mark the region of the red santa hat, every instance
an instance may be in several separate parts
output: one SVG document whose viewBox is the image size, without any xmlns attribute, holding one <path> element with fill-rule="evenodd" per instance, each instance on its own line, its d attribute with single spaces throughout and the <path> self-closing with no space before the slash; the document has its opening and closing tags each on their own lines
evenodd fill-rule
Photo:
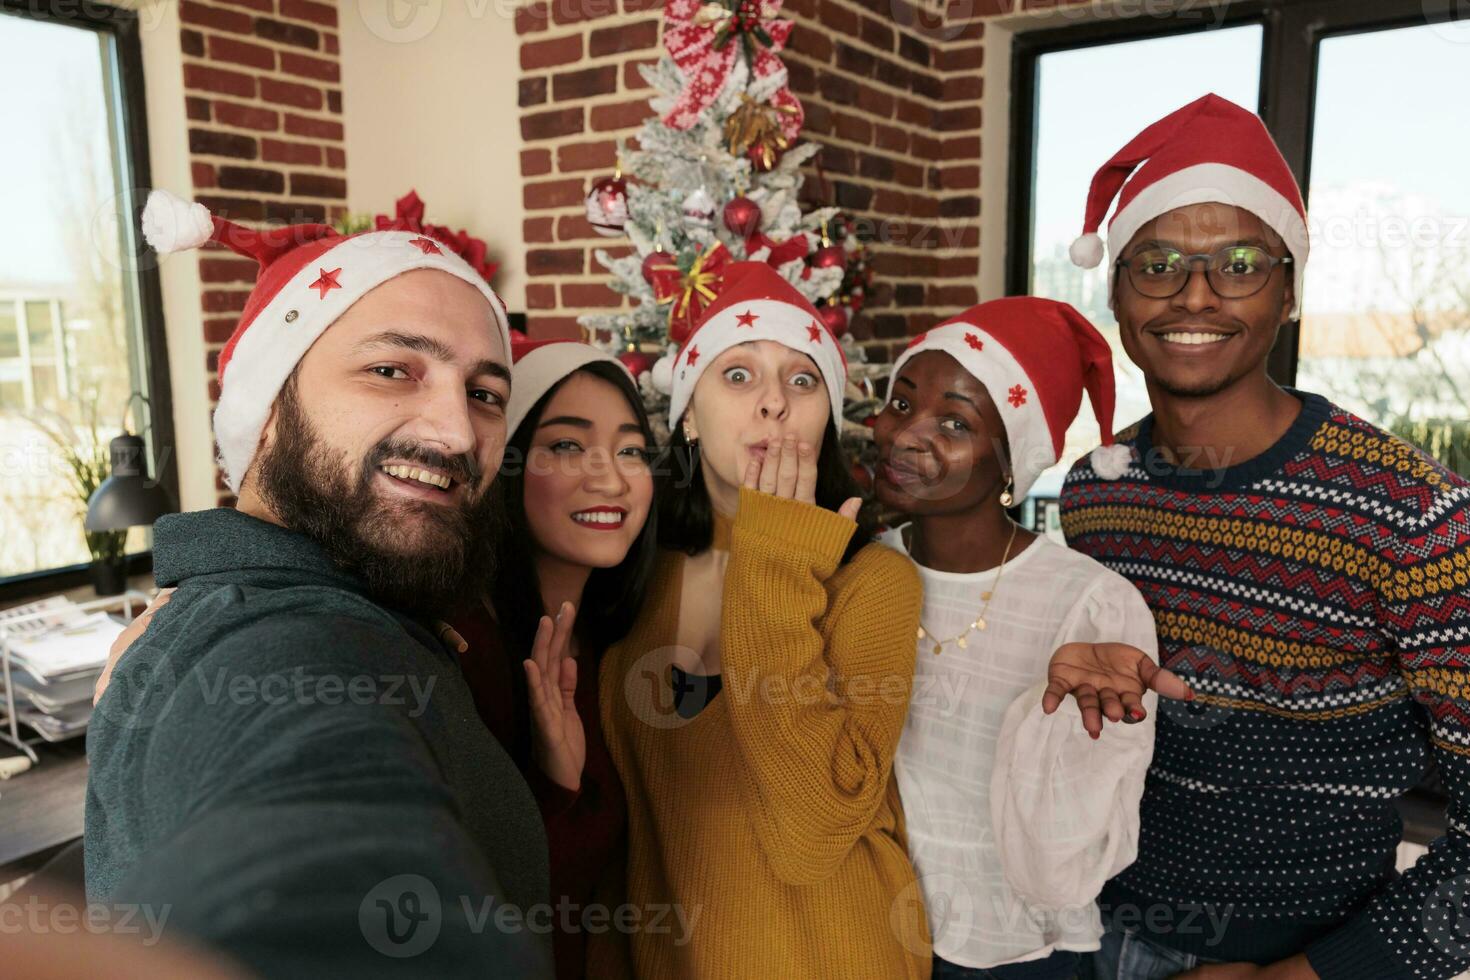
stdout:
<svg viewBox="0 0 1470 980">
<path fill-rule="evenodd" d="M 1305 208 L 1298 184 L 1259 116 L 1217 95 L 1208 94 L 1146 127 L 1096 172 L 1088 193 L 1083 233 L 1068 250 L 1074 265 L 1095 268 L 1103 259 L 1103 242 L 1097 233 L 1115 196 L 1118 204 L 1108 228 L 1107 252 L 1116 259 L 1140 227 L 1161 214 L 1193 204 L 1218 203 L 1239 207 L 1257 216 L 1283 238 L 1293 257 L 1295 314 L 1299 312 L 1308 248 L 1308 233 Z M 1109 303 L 1112 296 L 1116 265 L 1109 269 Z"/>
<path fill-rule="evenodd" d="M 616 365 L 637 388 L 631 373 L 617 358 L 590 344 L 570 339 L 517 340 L 512 343 L 513 368 L 513 389 L 507 408 L 507 434 L 512 436 L 532 409 L 547 392 L 572 373 L 592 363 L 606 362 Z"/>
<path fill-rule="evenodd" d="M 832 421 L 840 432 L 846 377 L 846 359 L 836 338 L 826 326 L 816 308 L 776 270 L 762 262 L 742 262 L 729 265 L 718 295 L 702 315 L 674 362 L 669 415 L 670 427 L 678 425 L 688 405 L 695 386 L 705 367 L 725 350 L 740 343 L 762 340 L 774 341 L 809 356 L 818 367 L 831 401 Z"/>
<path fill-rule="evenodd" d="M 922 351 L 937 350 L 948 353 L 985 386 L 999 411 L 1008 441 L 1015 499 L 1023 499 L 1040 473 L 1057 462 L 1063 450 L 1066 431 L 1078 413 L 1084 389 L 1088 393 L 1100 430 L 1101 446 L 1092 452 L 1091 461 L 1096 472 L 1105 479 L 1118 479 L 1126 470 L 1133 455 L 1128 447 L 1115 445 L 1112 433 L 1115 398 L 1111 351 L 1105 339 L 1084 316 L 1068 304 L 1032 297 L 1011 297 L 980 304 L 916 337 L 897 360 L 890 376 L 889 390 L 907 362 Z"/>
<path fill-rule="evenodd" d="M 238 493 L 275 400 L 287 379 L 315 340 L 357 300 L 377 286 L 405 272 L 420 269 L 442 270 L 476 287 L 489 301 L 504 348 L 510 352 L 509 323 L 503 303 L 478 271 L 448 245 L 413 230 L 388 229 L 343 236 L 327 225 L 305 224 L 255 230 L 210 214 L 203 206 L 154 189 L 141 216 L 145 240 L 160 254 L 196 248 L 212 241 L 260 263 L 257 280 L 235 330 L 219 354 L 218 369 L 221 392 L 213 418 L 220 463 L 230 490 Z"/>
</svg>

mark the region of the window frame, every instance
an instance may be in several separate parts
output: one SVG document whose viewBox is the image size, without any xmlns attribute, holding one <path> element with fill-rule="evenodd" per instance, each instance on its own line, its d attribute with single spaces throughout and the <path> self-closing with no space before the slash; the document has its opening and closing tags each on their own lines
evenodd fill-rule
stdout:
<svg viewBox="0 0 1470 980">
<path fill-rule="evenodd" d="M 1008 209 L 1005 256 L 1005 287 L 1008 295 L 1025 295 L 1029 288 L 1031 256 L 1032 188 L 1035 164 L 1038 60 L 1047 53 L 1259 23 L 1263 29 L 1259 100 L 1261 117 L 1305 194 L 1309 193 L 1318 45 L 1324 38 L 1451 21 L 1450 5 L 1429 12 L 1423 0 L 1254 0 L 1231 4 L 1215 24 L 1210 10 L 1184 11 L 1169 17 L 1112 19 L 1059 28 L 1017 32 L 1012 43 Z M 1268 374 L 1280 384 L 1295 384 L 1300 342 L 1299 320 L 1293 319 L 1283 326 L 1267 361 Z M 1190 13 L 1196 15 L 1201 23 L 1191 23 Z"/>
<path fill-rule="evenodd" d="M 128 243 L 137 257 L 149 255 L 140 246 L 140 215 L 143 204 L 136 189 L 151 187 L 139 14 L 92 0 L 0 0 L 0 16 L 15 16 L 109 35 L 112 41 L 111 73 L 104 78 L 104 94 L 111 100 L 108 116 L 117 144 L 115 165 L 124 167 L 132 214 Z M 139 261 L 132 275 L 129 303 L 142 349 L 135 352 L 149 403 L 146 414 L 134 416 L 145 420 L 150 470 L 176 504 L 179 498 L 178 476 L 174 452 L 173 408 L 161 288 L 156 261 Z M 86 585 L 90 580 L 90 562 L 0 578 L 0 603 L 10 604 Z M 152 572 L 152 550 L 126 556 L 128 576 Z"/>
</svg>

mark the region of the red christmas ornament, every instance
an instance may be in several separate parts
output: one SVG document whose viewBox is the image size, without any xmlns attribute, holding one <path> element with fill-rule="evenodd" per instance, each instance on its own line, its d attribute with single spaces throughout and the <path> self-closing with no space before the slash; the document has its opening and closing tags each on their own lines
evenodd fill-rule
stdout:
<svg viewBox="0 0 1470 980">
<path fill-rule="evenodd" d="M 728 202 L 723 209 L 723 218 L 725 226 L 734 234 L 743 239 L 749 239 L 759 230 L 761 219 L 761 211 L 759 205 L 747 197 L 740 195 Z"/>
<path fill-rule="evenodd" d="M 840 338 L 845 334 L 848 328 L 848 311 L 846 307 L 838 304 L 826 304 L 820 307 L 819 312 L 823 321 L 834 337 Z"/>
<path fill-rule="evenodd" d="M 628 369 L 635 379 L 639 378 L 645 371 L 649 371 L 658 358 L 659 354 L 634 350 L 623 352 L 617 355 L 618 360 Z"/>
<path fill-rule="evenodd" d="M 767 172 L 773 169 L 780 160 L 783 154 L 783 148 L 773 143 L 757 144 L 752 145 L 745 153 L 752 165 L 752 169 L 758 172 Z"/>
<path fill-rule="evenodd" d="M 622 234 L 628 215 L 627 189 L 625 179 L 619 175 L 600 179 L 593 186 L 586 199 L 586 218 L 597 233 L 604 236 L 616 236 Z"/>
<path fill-rule="evenodd" d="M 846 266 L 846 255 L 841 245 L 831 244 L 819 249 L 812 258 L 813 265 L 818 268 L 841 268 Z"/>
<path fill-rule="evenodd" d="M 658 272 L 672 270 L 677 271 L 677 262 L 675 256 L 661 248 L 649 253 L 644 259 L 641 268 L 642 275 L 646 282 L 652 285 Z"/>
</svg>

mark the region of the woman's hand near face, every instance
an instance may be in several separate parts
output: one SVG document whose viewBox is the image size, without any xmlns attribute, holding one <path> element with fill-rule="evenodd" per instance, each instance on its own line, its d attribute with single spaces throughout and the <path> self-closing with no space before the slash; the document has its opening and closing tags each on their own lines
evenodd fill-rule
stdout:
<svg viewBox="0 0 1470 980">
<path fill-rule="evenodd" d="M 815 491 L 818 474 L 818 458 L 816 450 L 810 443 L 799 441 L 794 433 L 787 433 L 779 447 L 769 446 L 763 458 L 752 458 L 746 468 L 743 484 L 747 488 L 806 503 L 815 504 Z M 855 520 L 862 504 L 861 498 L 853 497 L 844 502 L 837 513 L 850 520 Z"/>
<path fill-rule="evenodd" d="M 106 664 L 94 687 L 93 706 L 97 704 L 109 684 L 111 676 L 117 664 L 134 642 L 145 632 L 157 610 L 166 605 L 176 588 L 167 588 L 159 592 L 142 612 L 120 633 L 111 646 Z"/>
<path fill-rule="evenodd" d="M 548 778 L 567 789 L 578 790 L 586 758 L 585 732 L 574 702 L 577 683 L 577 661 L 569 652 L 576 607 L 568 602 L 563 604 L 555 619 L 543 615 L 538 625 L 531 656 L 524 664 L 534 724 L 534 754 L 537 763 Z"/>
</svg>

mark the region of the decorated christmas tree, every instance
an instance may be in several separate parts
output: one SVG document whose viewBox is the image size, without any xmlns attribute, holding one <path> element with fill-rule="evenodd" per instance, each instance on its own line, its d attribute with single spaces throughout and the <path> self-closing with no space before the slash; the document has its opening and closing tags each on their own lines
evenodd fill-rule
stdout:
<svg viewBox="0 0 1470 980">
<path fill-rule="evenodd" d="M 615 258 L 604 249 L 595 255 L 612 276 L 611 288 L 632 298 L 631 309 L 581 317 L 581 325 L 622 357 L 640 379 L 651 411 L 662 416 L 674 354 L 719 289 L 725 266 L 740 260 L 767 261 L 819 308 L 827 325 L 840 340 L 851 364 L 846 440 L 866 441 L 867 429 L 859 423 L 874 409 L 867 380 L 877 369 L 866 364 L 847 330 L 870 285 L 865 246 L 835 207 L 804 211 L 798 197 L 804 180 L 799 168 L 821 149 L 817 144 L 797 142 L 804 116 L 779 55 L 794 25 L 777 17 L 781 2 L 669 0 L 665 9 L 664 44 L 667 54 L 655 65 L 639 69 L 656 92 L 649 103 L 654 113 L 637 133 L 637 148 L 620 147 L 619 172 L 595 182 L 587 199 L 588 220 L 602 235 L 628 237 L 634 253 Z"/>
</svg>

